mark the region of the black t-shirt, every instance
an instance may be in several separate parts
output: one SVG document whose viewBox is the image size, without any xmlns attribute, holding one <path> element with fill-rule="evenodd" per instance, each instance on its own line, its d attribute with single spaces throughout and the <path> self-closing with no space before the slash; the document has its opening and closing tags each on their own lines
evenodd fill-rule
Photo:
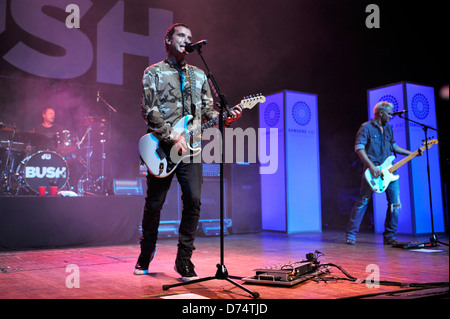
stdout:
<svg viewBox="0 0 450 319">
<path fill-rule="evenodd" d="M 48 128 L 45 127 L 40 124 L 33 129 L 34 132 L 42 135 L 46 137 L 48 139 L 42 140 L 43 141 L 38 143 L 38 145 L 34 145 L 39 149 L 45 149 L 54 150 L 56 146 L 56 133 L 64 130 L 64 128 L 58 124 L 54 124 L 52 127 Z"/>
</svg>

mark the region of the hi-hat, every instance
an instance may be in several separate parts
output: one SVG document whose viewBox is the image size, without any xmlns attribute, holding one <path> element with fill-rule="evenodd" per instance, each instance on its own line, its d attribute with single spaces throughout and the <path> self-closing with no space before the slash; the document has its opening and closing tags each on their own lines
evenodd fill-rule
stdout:
<svg viewBox="0 0 450 319">
<path fill-rule="evenodd" d="M 105 126 L 106 122 L 106 119 L 102 118 L 97 118 L 90 116 L 85 116 L 83 120 L 76 122 L 77 125 L 86 126 L 90 126 L 101 127 Z"/>
</svg>

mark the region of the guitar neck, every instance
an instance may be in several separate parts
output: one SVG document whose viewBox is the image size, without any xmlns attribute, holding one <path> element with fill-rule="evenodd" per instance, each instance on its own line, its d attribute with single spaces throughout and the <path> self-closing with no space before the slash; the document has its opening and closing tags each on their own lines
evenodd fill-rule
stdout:
<svg viewBox="0 0 450 319">
<path fill-rule="evenodd" d="M 432 145 L 437 144 L 438 144 L 438 140 L 436 139 L 432 139 L 434 140 L 430 140 L 423 144 L 423 146 L 403 159 L 398 162 L 391 167 L 389 168 L 389 172 L 393 173 L 395 171 L 410 160 L 418 155 L 419 155 L 419 151 L 423 151 L 422 152 L 426 149 L 429 149 Z"/>
<path fill-rule="evenodd" d="M 250 109 L 258 103 L 262 103 L 266 101 L 266 99 L 263 95 L 259 94 L 256 95 L 250 96 L 249 96 L 243 99 L 242 99 L 240 103 L 231 108 L 232 109 L 236 108 L 238 105 L 242 110 L 247 109 L 245 108 Z M 215 127 L 219 121 L 219 119 L 220 115 L 215 118 L 190 131 L 189 131 L 188 135 L 189 141 L 193 136 L 197 136 L 205 130 L 212 127 Z M 222 117 L 224 120 L 229 116 L 228 112 L 224 112 Z"/>
<path fill-rule="evenodd" d="M 415 157 L 419 154 L 419 150 L 416 150 L 416 151 L 409 155 L 393 165 L 389 170 L 392 173 L 405 164 Z"/>
<path fill-rule="evenodd" d="M 199 134 L 199 133 L 203 133 L 203 131 L 209 128 L 215 127 L 218 124 L 219 120 L 219 116 L 215 117 L 217 118 L 212 119 L 201 125 L 201 127 L 193 130 L 188 133 L 189 135 L 189 139 Z M 223 119 L 225 119 L 228 117 L 228 113 L 224 111 L 223 115 Z"/>
</svg>

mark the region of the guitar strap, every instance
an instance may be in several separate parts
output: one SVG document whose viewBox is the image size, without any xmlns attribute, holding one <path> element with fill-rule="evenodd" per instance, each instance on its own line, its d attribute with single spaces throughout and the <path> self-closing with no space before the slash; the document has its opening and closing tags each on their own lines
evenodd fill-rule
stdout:
<svg viewBox="0 0 450 319">
<path fill-rule="evenodd" d="M 193 67 L 192 67 L 189 65 L 187 65 L 190 80 L 191 98 L 191 116 L 192 114 L 194 118 L 196 114 L 196 112 L 195 95 L 196 85 L 195 75 Z"/>
</svg>

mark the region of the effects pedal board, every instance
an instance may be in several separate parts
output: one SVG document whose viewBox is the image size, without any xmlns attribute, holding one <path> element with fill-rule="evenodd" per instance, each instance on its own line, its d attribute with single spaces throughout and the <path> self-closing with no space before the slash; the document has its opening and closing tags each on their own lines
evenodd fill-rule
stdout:
<svg viewBox="0 0 450 319">
<path fill-rule="evenodd" d="M 290 263 L 282 265 L 272 266 L 268 268 L 254 269 L 255 275 L 254 276 L 242 278 L 243 282 L 252 283 L 287 286 L 292 286 L 320 275 L 327 271 L 327 268 L 319 267 L 311 262 L 297 262 L 295 263 Z"/>
<path fill-rule="evenodd" d="M 400 243 L 392 245 L 392 247 L 398 248 L 409 249 L 429 248 L 436 247 L 436 245 L 429 241 L 425 241 L 421 242 L 412 242 Z"/>
</svg>

